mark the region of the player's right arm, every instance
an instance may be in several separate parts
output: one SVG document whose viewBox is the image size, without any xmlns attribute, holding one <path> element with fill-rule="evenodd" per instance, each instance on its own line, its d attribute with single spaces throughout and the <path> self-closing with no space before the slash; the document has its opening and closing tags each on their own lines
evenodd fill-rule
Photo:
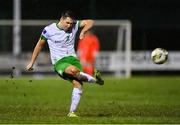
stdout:
<svg viewBox="0 0 180 125">
<path fill-rule="evenodd" d="M 39 54 L 39 53 L 43 47 L 45 45 L 46 41 L 45 39 L 40 38 L 36 45 L 32 54 L 32 55 L 31 59 L 26 68 L 29 72 L 30 71 L 33 70 L 33 66 L 37 57 Z"/>
<path fill-rule="evenodd" d="M 94 22 L 94 20 L 88 19 L 84 20 L 82 20 L 80 21 L 80 25 L 78 26 L 82 27 L 82 29 L 79 36 L 79 39 L 83 39 L 85 35 L 86 31 L 87 31 L 93 26 Z"/>
</svg>

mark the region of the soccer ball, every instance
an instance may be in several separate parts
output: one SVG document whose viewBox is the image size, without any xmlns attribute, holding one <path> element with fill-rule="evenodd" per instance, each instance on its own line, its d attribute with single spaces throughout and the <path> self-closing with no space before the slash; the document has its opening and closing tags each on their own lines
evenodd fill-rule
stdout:
<svg viewBox="0 0 180 125">
<path fill-rule="evenodd" d="M 167 61 L 168 57 L 168 53 L 167 50 L 166 50 L 162 48 L 157 48 L 153 50 L 151 54 L 151 61 L 152 59 L 153 63 L 158 64 L 163 64 Z"/>
</svg>

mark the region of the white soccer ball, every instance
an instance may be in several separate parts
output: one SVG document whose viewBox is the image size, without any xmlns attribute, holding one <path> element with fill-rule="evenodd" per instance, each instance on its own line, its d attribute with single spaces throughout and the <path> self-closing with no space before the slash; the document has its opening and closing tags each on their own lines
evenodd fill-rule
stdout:
<svg viewBox="0 0 180 125">
<path fill-rule="evenodd" d="M 151 60 L 154 62 L 152 63 L 159 64 L 163 64 L 167 61 L 168 57 L 168 51 L 162 48 L 157 48 L 153 50 L 151 54 Z"/>
</svg>

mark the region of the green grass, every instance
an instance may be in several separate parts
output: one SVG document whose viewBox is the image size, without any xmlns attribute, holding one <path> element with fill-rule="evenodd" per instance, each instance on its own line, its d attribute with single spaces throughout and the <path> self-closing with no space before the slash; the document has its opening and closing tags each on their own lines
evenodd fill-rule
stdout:
<svg viewBox="0 0 180 125">
<path fill-rule="evenodd" d="M 77 124 L 82 123 L 86 124 L 88 123 L 97 124 L 110 123 L 108 124 L 121 123 L 127 124 L 130 123 L 141 123 L 145 124 L 150 123 L 156 124 L 159 123 L 171 123 L 175 124 L 180 123 L 180 77 L 169 77 L 134 77 L 130 79 L 126 79 L 108 78 L 105 79 L 105 85 L 101 86 L 89 84 L 84 84 L 84 89 L 80 104 L 78 108 L 77 114 L 82 117 L 78 118 L 67 118 L 66 115 L 68 113 L 70 102 L 72 86 L 71 84 L 65 81 L 58 78 L 48 78 L 41 80 L 34 80 L 31 78 L 17 78 L 13 79 L 7 78 L 0 78 L 0 123 L 70 123 L 75 123 Z"/>
</svg>

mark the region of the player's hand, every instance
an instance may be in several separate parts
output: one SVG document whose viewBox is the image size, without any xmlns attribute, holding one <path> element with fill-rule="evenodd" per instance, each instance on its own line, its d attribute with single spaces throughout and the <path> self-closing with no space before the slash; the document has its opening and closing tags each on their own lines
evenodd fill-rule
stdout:
<svg viewBox="0 0 180 125">
<path fill-rule="evenodd" d="M 32 71 L 33 69 L 33 64 L 31 63 L 29 63 L 26 68 L 27 71 Z"/>
<path fill-rule="evenodd" d="M 81 32 L 79 36 L 79 39 L 83 39 L 85 35 L 85 32 Z"/>
</svg>

